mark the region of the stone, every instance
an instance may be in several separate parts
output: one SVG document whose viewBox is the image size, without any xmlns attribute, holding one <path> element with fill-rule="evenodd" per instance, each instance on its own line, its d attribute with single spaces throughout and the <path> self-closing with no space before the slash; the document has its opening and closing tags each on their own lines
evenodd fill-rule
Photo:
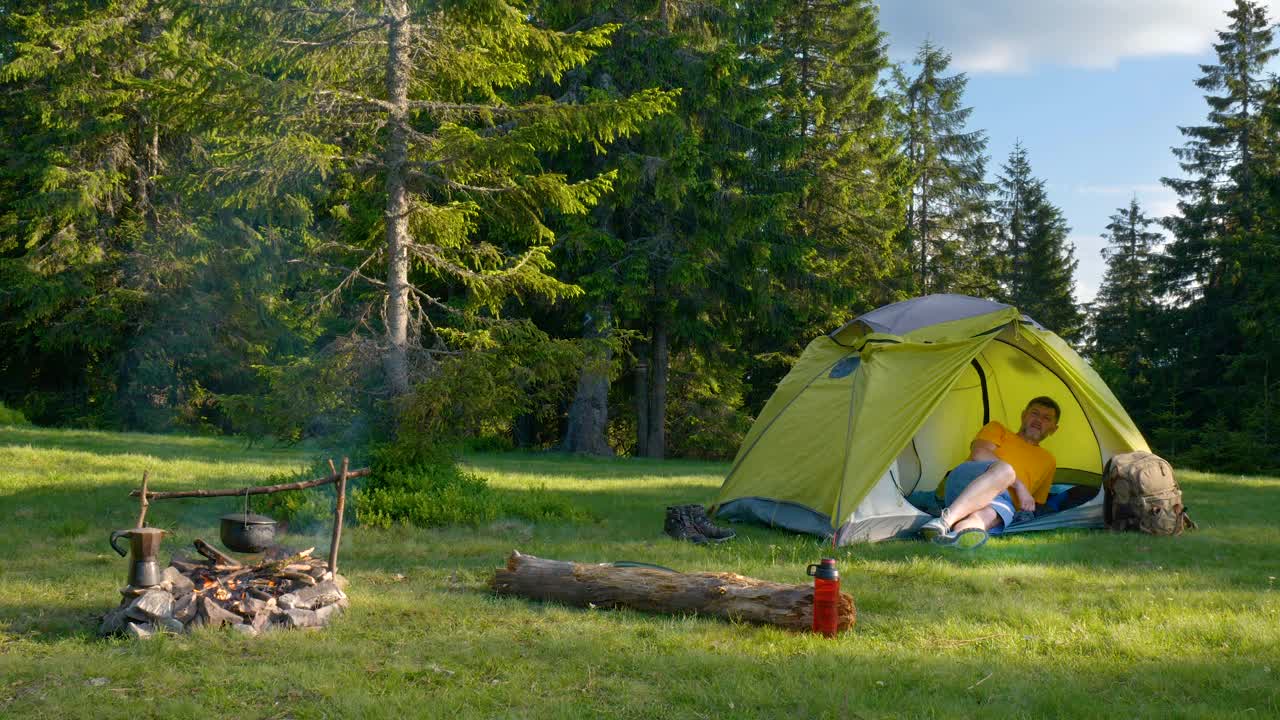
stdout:
<svg viewBox="0 0 1280 720">
<path fill-rule="evenodd" d="M 267 609 L 269 601 L 256 598 L 249 596 L 245 596 L 239 603 L 243 613 L 247 616 L 253 616 Z"/>
<path fill-rule="evenodd" d="M 104 615 L 99 630 L 99 634 L 105 636 L 114 635 L 123 631 L 127 616 L 127 607 L 119 607 L 110 611 Z"/>
<path fill-rule="evenodd" d="M 194 585 L 192 581 L 178 569 L 172 566 L 164 568 L 161 579 L 160 588 L 167 590 L 176 597 L 194 590 Z"/>
<path fill-rule="evenodd" d="M 195 622 L 208 627 L 221 627 L 225 625 L 241 624 L 243 619 L 239 615 L 224 608 L 211 598 L 202 596 Z"/>
<path fill-rule="evenodd" d="M 292 628 L 305 628 L 318 626 L 320 623 L 315 612 L 307 609 L 291 609 L 286 611 L 286 617 L 283 624 Z"/>
<path fill-rule="evenodd" d="M 125 622 L 125 633 L 133 638 L 142 640 L 149 639 L 154 635 L 154 626 L 150 623 L 143 623 Z"/>
<path fill-rule="evenodd" d="M 314 586 L 302 589 L 295 593 L 294 607 L 310 609 L 335 603 L 347 597 L 333 581 L 325 581 Z"/>
<path fill-rule="evenodd" d="M 171 594 L 163 590 L 153 588 L 133 601 L 126 612 L 130 618 L 141 621 L 154 621 L 155 619 L 172 616 L 174 604 L 174 599 Z"/>
<path fill-rule="evenodd" d="M 158 619 L 155 623 L 156 630 L 176 634 L 184 633 L 186 629 L 182 622 L 171 617 Z"/>
<path fill-rule="evenodd" d="M 316 617 L 319 624 L 323 625 L 327 625 L 331 618 L 341 613 L 343 610 L 341 605 L 335 603 L 320 608 L 314 611 Z"/>
<path fill-rule="evenodd" d="M 251 637 L 258 635 L 258 630 L 248 624 L 242 623 L 228 625 L 232 631 L 238 633 Z"/>
<path fill-rule="evenodd" d="M 127 599 L 133 599 L 147 592 L 151 588 L 139 588 L 131 585 L 128 585 L 120 589 L 120 594 Z"/>
<path fill-rule="evenodd" d="M 335 574 L 331 580 L 336 584 L 338 588 L 344 591 L 349 586 L 349 582 L 347 578 L 340 574 Z"/>
<path fill-rule="evenodd" d="M 263 632 L 269 625 L 271 617 L 271 611 L 265 609 L 257 613 L 253 618 L 250 624 L 256 632 Z"/>
<path fill-rule="evenodd" d="M 286 593 L 276 598 L 277 606 L 286 610 L 294 608 L 296 606 L 298 599 L 296 593 Z"/>
<path fill-rule="evenodd" d="M 172 614 L 173 618 L 183 623 L 188 623 L 194 618 L 197 608 L 194 593 L 188 593 L 175 598 Z"/>
</svg>

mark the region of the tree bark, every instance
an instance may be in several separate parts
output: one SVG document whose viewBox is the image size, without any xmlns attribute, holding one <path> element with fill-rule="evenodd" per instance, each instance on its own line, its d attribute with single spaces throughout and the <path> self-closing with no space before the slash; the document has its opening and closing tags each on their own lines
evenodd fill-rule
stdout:
<svg viewBox="0 0 1280 720">
<path fill-rule="evenodd" d="M 635 457 L 647 457 L 649 418 L 649 365 L 646 356 L 648 347 L 642 347 L 637 354 L 638 358 L 634 371 L 634 398 L 637 422 L 637 445 L 635 451 Z"/>
<path fill-rule="evenodd" d="M 410 206 L 403 169 L 408 157 L 408 91 L 411 66 L 410 55 L 410 27 L 407 0 L 386 0 L 387 13 L 390 17 L 386 77 L 387 98 L 392 107 L 388 119 L 388 140 L 385 153 L 386 176 L 385 183 L 386 194 L 387 293 L 386 320 L 387 346 L 384 357 L 384 367 L 392 394 L 399 397 L 409 391 L 408 353 L 408 266 L 408 248 L 409 244 L 408 215 Z"/>
<path fill-rule="evenodd" d="M 668 326 L 665 318 L 661 318 L 655 322 L 653 338 L 649 408 L 648 425 L 648 438 L 645 457 L 660 459 L 665 458 L 665 423 L 667 388 L 669 372 Z"/>
<path fill-rule="evenodd" d="M 496 570 L 491 586 L 496 593 L 558 602 L 581 607 L 625 608 L 667 614 L 686 614 L 694 612 L 727 620 L 774 625 L 798 631 L 809 631 L 812 627 L 813 586 L 809 584 L 791 585 L 759 580 L 731 573 L 677 573 L 658 569 L 577 563 L 543 559 L 513 551 L 504 568 Z M 838 630 L 848 630 L 857 621 L 853 598 L 846 593 L 840 593 Z"/>
<path fill-rule="evenodd" d="M 581 373 L 575 398 L 569 410 L 567 428 L 562 447 L 565 451 L 601 456 L 612 456 L 614 452 L 607 442 L 609 374 L 609 368 L 612 352 L 606 347 L 588 355 Z M 583 337 L 590 340 L 607 337 L 611 329 L 611 308 L 604 304 L 584 317 Z"/>
</svg>

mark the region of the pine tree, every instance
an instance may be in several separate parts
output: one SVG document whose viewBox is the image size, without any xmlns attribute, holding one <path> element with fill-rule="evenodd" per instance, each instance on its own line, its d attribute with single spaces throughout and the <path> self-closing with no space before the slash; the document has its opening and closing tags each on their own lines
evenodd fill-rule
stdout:
<svg viewBox="0 0 1280 720">
<path fill-rule="evenodd" d="M 907 209 L 905 226 L 900 241 L 912 256 L 914 284 L 919 294 L 954 290 L 948 285 L 973 285 L 978 278 L 974 270 L 961 267 L 971 259 L 984 272 L 990 258 L 984 240 L 988 238 L 982 218 L 988 187 L 984 180 L 987 138 L 983 131 L 966 129 L 972 109 L 962 105 L 967 79 L 966 74 L 944 75 L 950 63 L 950 54 L 926 41 L 915 58 L 917 74 L 909 79 L 900 67 L 894 70 L 895 97 L 900 115 L 897 124 L 903 139 L 903 150 L 914 180 Z"/>
<path fill-rule="evenodd" d="M 1084 321 L 1074 299 L 1074 275 L 1078 262 L 1074 257 L 1074 248 L 1067 240 L 1069 229 L 1060 209 L 1048 201 L 1044 181 L 1033 176 L 1026 149 L 1019 142 L 1012 151 L 998 182 L 1000 197 L 998 209 L 1007 257 L 1008 270 L 1004 283 L 1008 301 L 1020 310 L 1069 341 L 1077 339 Z"/>
</svg>

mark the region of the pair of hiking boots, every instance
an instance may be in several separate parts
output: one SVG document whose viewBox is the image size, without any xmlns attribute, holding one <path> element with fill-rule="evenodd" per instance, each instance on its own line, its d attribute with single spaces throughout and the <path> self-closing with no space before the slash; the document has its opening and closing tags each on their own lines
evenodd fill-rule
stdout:
<svg viewBox="0 0 1280 720">
<path fill-rule="evenodd" d="M 675 539 L 701 544 L 708 542 L 723 542 L 736 536 L 736 532 L 730 529 L 718 527 L 711 522 L 703 506 L 696 504 L 667 507 L 664 528 L 665 533 Z"/>
</svg>

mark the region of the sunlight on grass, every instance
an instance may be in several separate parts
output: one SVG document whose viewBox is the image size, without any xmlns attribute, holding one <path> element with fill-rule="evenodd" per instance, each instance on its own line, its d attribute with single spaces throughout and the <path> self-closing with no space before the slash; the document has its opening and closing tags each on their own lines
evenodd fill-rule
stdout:
<svg viewBox="0 0 1280 720">
<path fill-rule="evenodd" d="M 255 641 L 212 631 L 140 644 L 95 638 L 96 617 L 114 604 L 128 567 L 105 545 L 109 530 L 132 525 L 138 506 L 127 494 L 149 468 L 156 487 L 237 487 L 310 464 L 316 458 L 302 449 L 255 448 L 220 439 L 1 428 L 0 502 L 8 519 L 0 533 L 0 717 L 135 718 L 142 714 L 293 718 L 350 717 L 861 717 L 1280 717 L 1280 535 L 1271 521 L 1280 486 L 1276 479 L 1183 473 L 1188 502 L 1203 530 L 1179 539 L 1065 530 L 996 540 L 968 556 L 910 541 L 838 548 L 843 587 L 856 598 L 857 627 L 836 640 L 702 618 L 652 616 L 629 611 L 583 610 L 492 596 L 487 581 L 513 548 L 544 557 L 580 561 L 639 560 L 687 571 L 731 571 L 780 582 L 807 583 L 803 567 L 833 550 L 812 538 L 741 525 L 737 540 L 707 548 L 677 543 L 661 535 L 663 508 L 670 503 L 711 501 L 728 466 L 719 463 L 598 460 L 527 454 L 481 454 L 467 457 L 468 467 L 505 493 L 546 492 L 586 509 L 592 521 L 553 525 L 504 519 L 475 528 L 350 527 L 344 536 L 343 569 L 351 579 L 352 611 L 324 633 L 281 633 Z M 186 551 L 194 537 L 217 538 L 216 518 L 234 504 L 224 499 L 156 503 L 149 518 L 172 531 L 164 552 Z M 328 547 L 324 529 L 285 540 Z"/>
</svg>

